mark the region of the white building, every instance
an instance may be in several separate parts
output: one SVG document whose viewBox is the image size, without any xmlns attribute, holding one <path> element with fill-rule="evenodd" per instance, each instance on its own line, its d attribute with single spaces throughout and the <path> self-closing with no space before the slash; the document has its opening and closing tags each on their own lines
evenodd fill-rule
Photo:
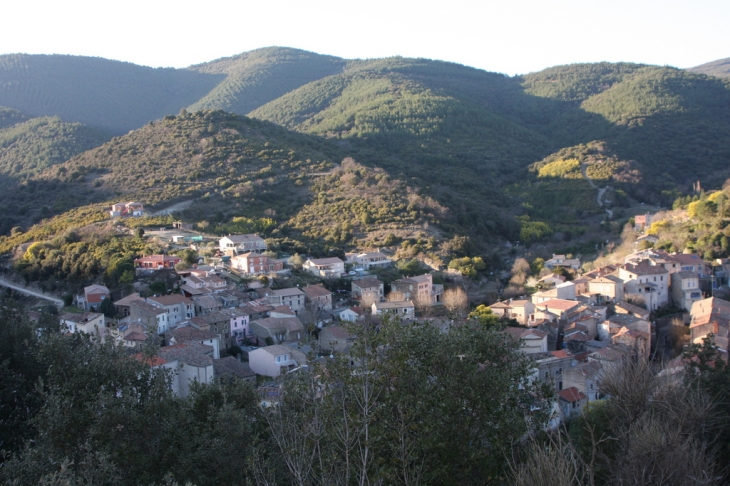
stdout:
<svg viewBox="0 0 730 486">
<path fill-rule="evenodd" d="M 291 349 L 282 345 L 272 345 L 256 349 L 248 353 L 249 359 L 249 364 L 252 371 L 259 375 L 271 377 L 278 377 L 282 372 L 282 367 L 287 371 L 295 368 L 299 365 L 293 358 Z"/>
<path fill-rule="evenodd" d="M 394 302 L 377 302 L 372 304 L 372 316 L 390 314 L 407 319 L 413 319 L 415 316 L 415 307 L 413 301 L 398 301 Z"/>
<path fill-rule="evenodd" d="M 197 382 L 203 384 L 210 384 L 214 378 L 213 358 L 214 348 L 197 342 L 182 343 L 160 348 L 156 356 L 150 359 L 137 355 L 139 359 L 146 361 L 152 366 L 173 370 L 174 376 L 171 385 L 172 391 L 180 397 L 186 397 L 189 393 L 192 382 Z"/>
<path fill-rule="evenodd" d="M 258 253 L 266 251 L 267 247 L 265 241 L 256 234 L 246 234 L 244 235 L 231 235 L 223 237 L 219 241 L 219 248 L 222 253 L 231 255 L 235 255 L 241 253 L 253 252 Z"/>
<path fill-rule="evenodd" d="M 332 258 L 312 259 L 308 259 L 303 266 L 304 270 L 315 275 L 325 277 L 339 277 L 344 273 L 345 269 L 344 263 L 339 257 L 330 257 Z"/>
<path fill-rule="evenodd" d="M 660 307 L 669 303 L 669 296 L 668 292 L 669 284 L 669 273 L 663 265 L 652 264 L 650 261 L 644 260 L 636 264 L 626 264 L 619 268 L 619 276 L 624 282 L 624 295 L 631 294 L 643 297 L 649 310 L 655 310 Z"/>
<path fill-rule="evenodd" d="M 682 271 L 671 274 L 672 298 L 676 306 L 690 311 L 694 303 L 702 299 L 702 293 L 699 286 L 699 277 L 697 273 L 690 271 Z"/>
<path fill-rule="evenodd" d="M 64 313 L 60 319 L 62 330 L 73 333 L 80 332 L 101 337 L 103 337 L 106 329 L 104 314 L 91 312 L 77 313 L 79 314 L 69 313 Z"/>
</svg>

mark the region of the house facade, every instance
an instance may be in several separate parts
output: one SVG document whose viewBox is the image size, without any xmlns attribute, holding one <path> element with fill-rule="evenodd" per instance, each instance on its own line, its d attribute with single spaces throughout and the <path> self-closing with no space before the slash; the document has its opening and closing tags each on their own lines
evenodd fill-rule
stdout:
<svg viewBox="0 0 730 486">
<path fill-rule="evenodd" d="M 87 312 L 77 314 L 73 313 L 64 313 L 60 318 L 60 322 L 62 329 L 66 329 L 69 333 L 75 333 L 79 332 L 100 337 L 105 336 L 106 327 L 104 314 L 99 313 Z"/>
<path fill-rule="evenodd" d="M 168 315 L 168 326 L 173 327 L 179 323 L 195 316 L 194 302 L 180 294 L 172 294 L 170 295 L 150 297 L 146 300 L 151 304 L 164 309 Z"/>
<path fill-rule="evenodd" d="M 273 294 L 279 297 L 281 304 L 289 307 L 292 311 L 296 313 L 304 307 L 307 295 L 298 288 L 294 287 L 294 288 L 281 289 L 273 290 Z"/>
<path fill-rule="evenodd" d="M 403 300 L 411 300 L 424 303 L 431 305 L 441 304 L 444 290 L 443 285 L 433 285 L 433 275 L 429 273 L 420 276 L 412 277 L 396 280 L 391 283 L 391 291 L 399 294 Z"/>
<path fill-rule="evenodd" d="M 311 285 L 306 287 L 302 288 L 302 292 L 306 295 L 306 301 L 312 303 L 317 309 L 324 310 L 332 310 L 332 293 L 321 285 Z"/>
<path fill-rule="evenodd" d="M 269 258 L 268 256 L 253 252 L 246 252 L 232 257 L 230 261 L 231 268 L 245 274 L 254 275 L 282 271 L 284 266 L 282 262 Z"/>
<path fill-rule="evenodd" d="M 149 255 L 151 256 L 142 257 L 134 260 L 134 267 L 137 268 L 156 270 L 165 268 L 174 269 L 176 265 L 182 261 L 182 259 L 176 256 L 168 255 Z"/>
<path fill-rule="evenodd" d="M 361 279 L 352 280 L 351 287 L 352 298 L 357 300 L 368 299 L 377 302 L 384 300 L 384 283 L 378 279 L 370 277 Z"/>
<path fill-rule="evenodd" d="M 676 306 L 687 310 L 691 309 L 694 303 L 702 299 L 702 293 L 700 289 L 699 278 L 697 272 L 687 271 L 681 271 L 671 274 L 671 280 L 672 300 Z"/>
<path fill-rule="evenodd" d="M 390 266 L 393 262 L 387 255 L 381 252 L 371 252 L 369 253 L 363 253 L 355 255 L 351 255 L 348 259 L 348 263 L 351 263 L 362 269 L 368 270 L 372 268 L 381 268 Z"/>
<path fill-rule="evenodd" d="M 282 374 L 282 370 L 287 371 L 295 368 L 299 365 L 293 358 L 291 350 L 288 347 L 280 345 L 271 345 L 256 349 L 248 353 L 250 367 L 256 374 L 269 377 L 277 377 Z"/>
<path fill-rule="evenodd" d="M 130 202 L 126 203 L 119 203 L 112 205 L 110 212 L 110 216 L 113 218 L 120 217 L 137 217 L 144 216 L 145 212 L 143 204 L 138 202 Z"/>
<path fill-rule="evenodd" d="M 398 301 L 394 302 L 376 302 L 372 304 L 371 308 L 373 316 L 390 314 L 396 316 L 406 319 L 411 319 L 415 318 L 415 307 L 413 301 Z"/>
<path fill-rule="evenodd" d="M 243 235 L 231 235 L 223 237 L 219 241 L 219 250 L 224 254 L 234 256 L 238 254 L 251 252 L 260 253 L 267 250 L 267 246 L 264 240 L 256 234 L 247 234 Z"/>
<path fill-rule="evenodd" d="M 303 268 L 306 271 L 315 275 L 323 277 L 340 277 L 345 271 L 344 261 L 337 257 L 330 257 L 332 258 L 313 259 L 309 259 L 304 263 Z"/>
<path fill-rule="evenodd" d="M 103 285 L 95 285 L 97 284 L 85 287 L 83 296 L 79 296 L 76 298 L 79 309 L 80 308 L 87 311 L 92 309 L 98 311 L 103 300 L 110 298 L 110 293 L 108 288 Z"/>
<path fill-rule="evenodd" d="M 645 259 L 636 264 L 628 263 L 619 268 L 619 272 L 618 276 L 624 281 L 624 298 L 629 294 L 637 295 L 643 298 L 649 310 L 655 310 L 669 303 L 669 273 L 663 265 L 653 264 Z"/>
</svg>

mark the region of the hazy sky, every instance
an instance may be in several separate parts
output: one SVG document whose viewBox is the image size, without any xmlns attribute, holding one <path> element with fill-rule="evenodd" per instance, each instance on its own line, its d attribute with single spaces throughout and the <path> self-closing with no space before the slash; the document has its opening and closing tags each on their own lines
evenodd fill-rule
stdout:
<svg viewBox="0 0 730 486">
<path fill-rule="evenodd" d="M 579 62 L 624 61 L 688 67 L 730 56 L 730 0 L 489 0 L 473 1 L 455 0 L 435 2 L 394 0 L 359 2 L 319 0 L 201 0 L 197 1 L 179 0 L 3 0 L 2 10 L 4 17 L 0 31 L 0 54 L 16 52 L 99 56 L 150 66 L 182 67 L 266 46 L 287 46 L 348 58 L 371 58 L 397 55 L 445 60 L 508 74 L 526 73 L 561 64 Z"/>
</svg>

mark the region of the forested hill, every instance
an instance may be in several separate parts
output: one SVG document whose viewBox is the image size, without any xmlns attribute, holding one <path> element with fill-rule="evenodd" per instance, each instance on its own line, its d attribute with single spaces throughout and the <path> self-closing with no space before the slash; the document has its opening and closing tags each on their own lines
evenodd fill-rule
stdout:
<svg viewBox="0 0 730 486">
<path fill-rule="evenodd" d="M 223 79 L 223 75 L 205 74 L 190 70 L 153 68 L 99 58 L 62 55 L 35 55 L 13 54 L 0 56 L 0 105 L 16 109 L 31 117 L 44 116 L 59 116 L 63 121 L 78 122 L 120 134 L 139 127 L 166 114 L 178 112 L 180 108 L 191 104 L 203 97 Z"/>
<path fill-rule="evenodd" d="M 220 109 L 239 114 L 245 114 L 309 82 L 340 72 L 346 64 L 345 60 L 336 57 L 317 54 L 297 49 L 277 47 L 259 49 L 231 57 L 219 59 L 211 62 L 192 66 L 189 69 L 197 72 L 224 77 L 210 92 L 188 107 L 191 112 L 205 109 Z"/>
<path fill-rule="evenodd" d="M 9 107 L 31 116 L 59 116 L 63 121 L 79 122 L 118 134 L 122 134 L 169 114 L 177 114 L 181 108 L 200 109 L 224 109 L 241 115 L 306 83 L 338 72 L 346 62 L 342 59 L 286 48 L 265 48 L 191 67 L 187 69 L 153 68 L 99 58 L 63 55 L 36 55 L 16 54 L 0 56 L 0 105 Z"/>
<path fill-rule="evenodd" d="M 279 209 L 268 207 L 282 189 L 257 190 L 261 180 L 285 180 L 277 165 L 292 163 L 286 156 L 268 170 L 253 153 L 241 159 L 258 161 L 239 172 L 238 135 L 252 145 L 254 138 L 235 133 L 243 125 L 275 137 L 267 142 L 283 153 L 313 150 L 318 154 L 302 158 L 336 164 L 349 155 L 369 170 L 378 169 L 444 209 L 436 227 L 448 236 L 468 234 L 483 242 L 497 236 L 519 240 L 536 220 L 552 225 L 539 227 L 542 238 L 564 223 L 581 224 L 581 220 L 602 213 L 586 181 L 561 176 L 537 169 L 540 163 L 562 165 L 562 155 L 588 166 L 589 170 L 636 200 L 668 205 L 699 179 L 706 188 L 720 187 L 730 174 L 730 80 L 673 68 L 624 63 L 574 64 L 514 78 L 448 62 L 396 57 L 373 60 L 346 60 L 289 48 L 266 48 L 184 69 L 153 69 L 94 57 L 9 55 L 0 57 L 0 106 L 0 129 L 11 130 L 15 151 L 5 164 L 0 153 L 0 168 L 7 174 L 31 178 L 4 192 L 1 199 L 9 211 L 0 229 L 7 234 L 11 224 L 27 224 L 89 202 L 141 195 L 146 203 L 161 204 L 190 197 L 225 198 L 252 193 L 245 206 L 255 213 L 271 208 L 278 213 L 278 224 L 312 201 L 290 201 L 304 186 L 288 189 Z M 69 121 L 130 134 L 37 177 L 32 174 L 96 142 L 79 124 L 60 129 Z M 21 128 L 61 137 L 78 132 L 72 150 L 27 150 L 16 132 Z M 43 206 L 21 207 L 30 195 L 22 192 L 48 185 L 57 198 Z M 357 238 L 358 230 L 349 230 L 339 220 L 329 236 L 334 240 Z M 567 191 L 578 195 L 586 208 L 566 214 L 571 198 L 551 197 Z M 347 195 L 323 189 L 324 201 Z M 57 115 L 61 120 L 32 121 L 37 115 Z M 303 231 L 303 219 L 286 227 Z M 238 118 L 215 110 L 225 110 L 252 118 Z M 255 166 L 263 174 L 253 177 L 248 170 Z M 220 225 L 232 215 L 222 210 Z M 171 156 L 184 165 L 169 166 Z"/>
<path fill-rule="evenodd" d="M 108 135 L 79 123 L 66 123 L 55 117 L 39 117 L 17 123 L 9 123 L 5 126 L 0 122 L 0 186 L 11 180 L 22 179 L 39 173 L 50 166 L 64 162 L 74 156 L 100 145 L 109 139 Z M 22 120 L 22 116 L 15 115 L 9 122 Z M 2 120 L 2 111 L 0 111 L 0 121 Z"/>
<path fill-rule="evenodd" d="M 255 232 L 277 239 L 285 249 L 326 254 L 332 248 L 375 246 L 386 241 L 399 242 L 401 238 L 421 239 L 433 246 L 441 241 L 439 227 L 458 224 L 454 214 L 418 188 L 391 176 L 382 169 L 366 166 L 347 156 L 350 152 L 322 138 L 296 133 L 268 123 L 216 110 L 167 117 L 55 166 L 35 177 L 0 194 L 1 224 L 5 229 L 19 224 L 23 226 L 53 214 L 62 214 L 24 234 L 16 232 L 10 237 L 0 237 L 0 254 L 24 242 L 105 218 L 103 209 L 115 201 L 140 200 L 151 212 L 179 202 L 190 202 L 181 214 L 187 221 L 196 222 L 204 229 L 222 234 Z"/>
<path fill-rule="evenodd" d="M 706 63 L 689 69 L 689 71 L 697 73 L 721 77 L 730 77 L 730 58 L 726 58 Z"/>
</svg>

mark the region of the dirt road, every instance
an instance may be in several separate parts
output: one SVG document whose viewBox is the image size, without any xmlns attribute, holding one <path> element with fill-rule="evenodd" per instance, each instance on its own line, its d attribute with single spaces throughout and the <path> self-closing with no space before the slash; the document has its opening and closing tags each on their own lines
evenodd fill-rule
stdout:
<svg viewBox="0 0 730 486">
<path fill-rule="evenodd" d="M 34 290 L 29 289 L 19 284 L 9 281 L 2 277 L 0 277 L 0 285 L 11 288 L 25 294 L 40 298 L 51 301 L 59 307 L 63 307 L 64 303 L 61 299 L 55 298 Z"/>
</svg>

